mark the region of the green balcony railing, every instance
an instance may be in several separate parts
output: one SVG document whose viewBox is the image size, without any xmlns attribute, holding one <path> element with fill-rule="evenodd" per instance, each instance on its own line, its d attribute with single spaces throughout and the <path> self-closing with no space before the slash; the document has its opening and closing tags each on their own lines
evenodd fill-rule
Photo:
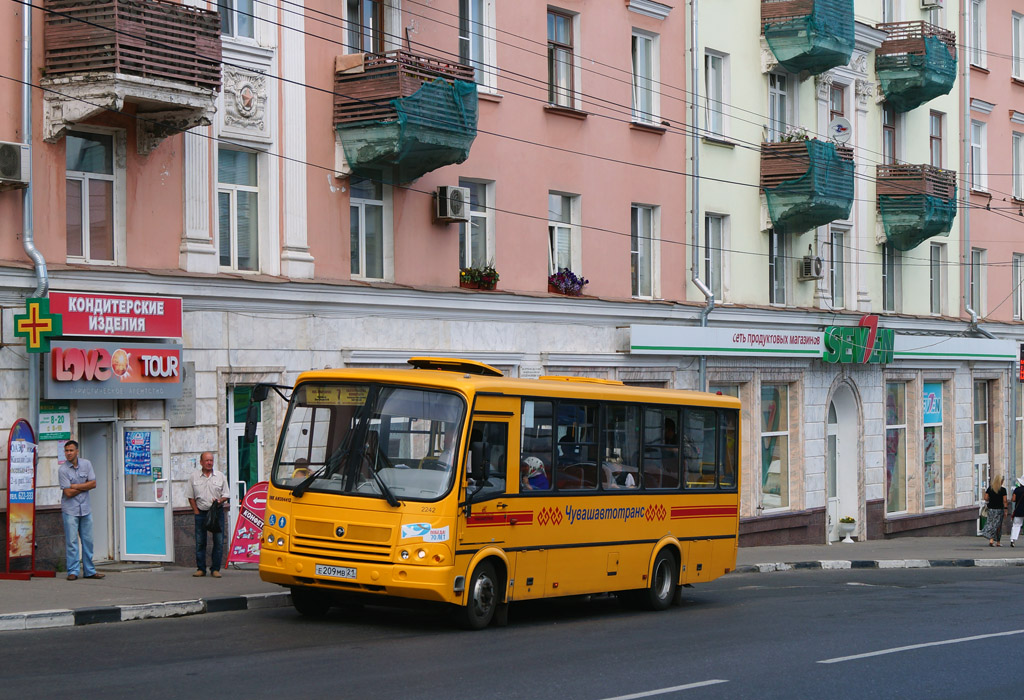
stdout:
<svg viewBox="0 0 1024 700">
<path fill-rule="evenodd" d="M 852 149 L 816 139 L 779 143 L 762 143 L 761 148 L 761 187 L 765 193 L 770 217 L 775 231 L 779 233 L 800 233 L 836 220 L 849 218 L 854 195 L 854 166 Z"/>
<path fill-rule="evenodd" d="M 876 190 L 879 210 L 887 240 L 896 250 L 909 251 L 933 236 L 947 236 L 950 230 L 957 211 L 957 199 L 956 172 L 927 165 L 891 164 L 877 166 Z"/>
<path fill-rule="evenodd" d="M 887 38 L 876 51 L 875 67 L 886 101 L 899 112 L 906 112 L 935 98 L 949 93 L 956 79 L 957 60 L 956 53 L 956 40 L 953 32 L 922 21 L 882 23 L 877 27 L 887 32 Z"/>
<path fill-rule="evenodd" d="M 811 74 L 819 74 L 835 67 L 845 65 L 849 62 L 854 46 L 854 0 L 761 0 L 761 12 L 763 33 L 768 44 L 780 65 L 788 71 L 796 73 L 806 71 Z"/>
</svg>

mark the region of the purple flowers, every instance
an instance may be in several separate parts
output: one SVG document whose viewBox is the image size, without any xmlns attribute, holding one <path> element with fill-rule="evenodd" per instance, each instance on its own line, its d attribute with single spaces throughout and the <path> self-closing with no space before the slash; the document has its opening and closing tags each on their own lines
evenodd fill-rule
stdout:
<svg viewBox="0 0 1024 700">
<path fill-rule="evenodd" d="M 549 275 L 548 282 L 551 287 L 556 288 L 558 292 L 570 296 L 577 296 L 581 295 L 583 287 L 590 282 L 581 276 L 577 275 L 567 268 L 561 268 L 555 273 Z"/>
</svg>

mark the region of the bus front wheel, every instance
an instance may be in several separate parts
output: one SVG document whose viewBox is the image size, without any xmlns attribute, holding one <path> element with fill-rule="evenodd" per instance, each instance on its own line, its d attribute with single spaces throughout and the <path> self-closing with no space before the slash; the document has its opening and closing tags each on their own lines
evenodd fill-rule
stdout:
<svg viewBox="0 0 1024 700">
<path fill-rule="evenodd" d="M 478 630 L 487 627 L 494 616 L 499 603 L 498 599 L 499 593 L 496 574 L 492 564 L 486 561 L 479 564 L 474 571 L 470 580 L 468 589 L 467 604 L 462 610 L 461 621 L 467 629 Z"/>
<path fill-rule="evenodd" d="M 292 587 L 291 592 L 292 603 L 297 612 L 305 617 L 314 618 L 322 618 L 326 617 L 331 607 L 331 599 L 328 594 L 318 590 L 300 587 Z"/>
<path fill-rule="evenodd" d="M 643 599 L 644 605 L 649 609 L 658 611 L 667 609 L 671 605 L 678 587 L 678 565 L 672 552 L 666 548 L 659 553 L 655 561 L 649 586 Z"/>
</svg>

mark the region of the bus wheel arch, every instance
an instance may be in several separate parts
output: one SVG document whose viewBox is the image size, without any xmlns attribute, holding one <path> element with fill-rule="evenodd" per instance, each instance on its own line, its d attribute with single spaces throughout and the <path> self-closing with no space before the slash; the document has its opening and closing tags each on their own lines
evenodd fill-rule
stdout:
<svg viewBox="0 0 1024 700">
<path fill-rule="evenodd" d="M 460 623 L 466 628 L 473 630 L 483 629 L 494 621 L 501 625 L 507 623 L 507 604 L 505 600 L 505 584 L 506 576 L 504 563 L 500 557 L 493 556 L 483 558 L 475 564 L 467 582 L 463 605 L 459 610 Z"/>
<path fill-rule="evenodd" d="M 681 552 L 677 545 L 672 543 L 667 543 L 657 550 L 652 562 L 648 578 L 649 586 L 641 591 L 643 607 L 653 610 L 665 610 L 676 601 L 680 583 L 681 571 Z"/>
</svg>

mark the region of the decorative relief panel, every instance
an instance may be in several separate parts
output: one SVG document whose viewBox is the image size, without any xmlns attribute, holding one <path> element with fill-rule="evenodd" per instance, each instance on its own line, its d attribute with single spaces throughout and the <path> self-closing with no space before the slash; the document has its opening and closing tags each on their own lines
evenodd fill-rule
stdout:
<svg viewBox="0 0 1024 700">
<path fill-rule="evenodd" d="M 223 97 L 224 107 L 222 113 L 221 136 L 236 136 L 248 139 L 269 142 L 271 138 L 267 108 L 268 96 L 266 75 L 225 66 L 223 73 Z"/>
</svg>

